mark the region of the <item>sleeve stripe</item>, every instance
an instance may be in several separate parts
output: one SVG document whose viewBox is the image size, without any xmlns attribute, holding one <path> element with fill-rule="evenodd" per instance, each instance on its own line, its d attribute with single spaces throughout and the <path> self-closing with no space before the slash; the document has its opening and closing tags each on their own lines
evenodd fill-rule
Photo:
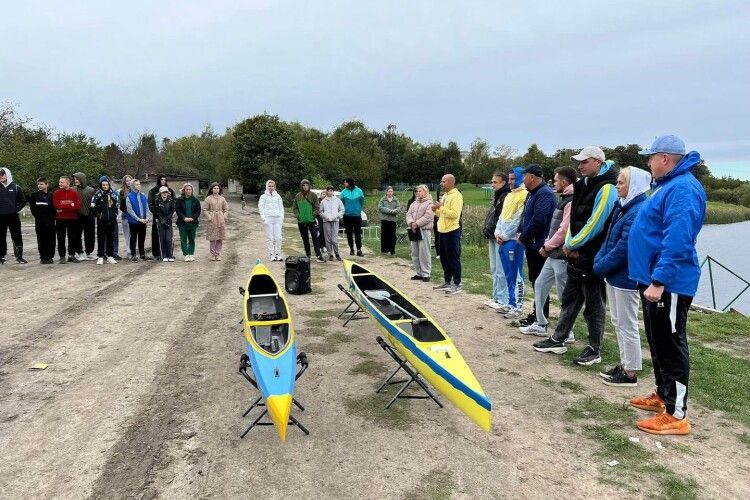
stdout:
<svg viewBox="0 0 750 500">
<path fill-rule="evenodd" d="M 610 191 L 614 186 L 610 184 L 606 184 L 598 194 L 601 196 L 598 204 L 594 212 L 585 226 L 582 231 L 572 238 L 570 242 L 572 246 L 580 244 L 590 233 L 594 229 L 600 218 L 603 211 L 607 204 L 607 201 L 610 195 Z"/>
</svg>

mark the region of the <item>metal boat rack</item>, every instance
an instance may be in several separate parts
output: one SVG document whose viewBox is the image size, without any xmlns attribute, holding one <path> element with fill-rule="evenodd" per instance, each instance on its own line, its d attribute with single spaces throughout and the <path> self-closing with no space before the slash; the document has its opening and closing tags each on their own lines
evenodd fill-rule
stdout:
<svg viewBox="0 0 750 500">
<path fill-rule="evenodd" d="M 387 385 L 403 384 L 387 405 L 384 408 L 389 409 L 397 399 L 432 399 L 441 409 L 443 406 L 416 371 L 408 363 L 406 359 L 402 358 L 396 350 L 381 337 L 379 335 L 376 340 L 381 347 L 399 366 L 384 380 L 376 391 L 376 393 L 380 393 Z M 406 390 L 413 382 L 416 382 L 425 394 L 403 394 Z M 409 377 L 408 379 L 392 380 L 400 370 L 404 370 Z"/>
<path fill-rule="evenodd" d="M 239 372 L 255 389 L 259 391 L 258 385 L 256 379 L 247 371 L 251 366 L 248 356 L 242 353 L 240 360 Z M 255 426 L 271 426 L 274 422 L 260 420 L 267 415 L 268 410 L 265 407 L 260 414 L 239 437 L 242 438 Z M 297 356 L 297 361 L 298 369 L 295 377 L 295 381 L 301 377 L 308 367 L 308 361 L 305 352 L 300 352 Z M 242 416 L 246 417 L 253 408 L 266 406 L 260 394 L 252 403 Z M 298 427 L 305 435 L 309 435 L 308 429 L 293 416 L 289 415 L 289 424 Z M 306 410 L 296 399 L 292 398 L 293 403 L 301 412 Z"/>
<path fill-rule="evenodd" d="M 350 315 L 343 324 L 344 328 L 350 321 L 354 320 L 367 319 L 367 314 L 360 306 L 349 291 L 342 284 L 337 284 L 338 288 L 345 294 L 350 301 L 346 308 L 336 317 L 339 319 L 346 315 Z"/>
</svg>

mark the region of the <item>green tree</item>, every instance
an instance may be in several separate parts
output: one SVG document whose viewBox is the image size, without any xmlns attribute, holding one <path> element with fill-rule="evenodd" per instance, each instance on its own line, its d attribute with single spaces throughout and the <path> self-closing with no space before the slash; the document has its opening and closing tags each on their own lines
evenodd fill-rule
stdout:
<svg viewBox="0 0 750 500">
<path fill-rule="evenodd" d="M 492 164 L 490 154 L 490 146 L 488 142 L 480 138 L 476 138 L 471 145 L 468 153 L 464 159 L 463 163 L 466 173 L 466 180 L 471 183 L 476 184 L 481 184 L 485 183 L 491 174 Z"/>
<path fill-rule="evenodd" d="M 331 147 L 333 159 L 345 176 L 352 176 L 359 185 L 370 189 L 379 187 L 383 179 L 387 163 L 386 156 L 378 142 L 378 134 L 366 128 L 361 121 L 349 121 L 342 124 L 331 134 L 329 143 Z"/>
<path fill-rule="evenodd" d="M 295 141 L 295 137 L 289 128 L 275 116 L 263 114 L 242 121 L 234 127 L 230 146 L 232 167 L 234 173 L 244 186 L 257 192 L 261 190 L 267 179 L 274 179 L 280 191 L 292 192 L 296 190 L 307 169 L 307 163 Z"/>
<path fill-rule="evenodd" d="M 404 134 L 399 132 L 396 125 L 390 123 L 383 132 L 378 135 L 378 142 L 386 157 L 386 167 L 384 177 L 386 183 L 391 184 L 402 182 L 408 182 L 409 173 L 407 167 L 407 157 L 414 146 L 414 141 Z"/>
</svg>

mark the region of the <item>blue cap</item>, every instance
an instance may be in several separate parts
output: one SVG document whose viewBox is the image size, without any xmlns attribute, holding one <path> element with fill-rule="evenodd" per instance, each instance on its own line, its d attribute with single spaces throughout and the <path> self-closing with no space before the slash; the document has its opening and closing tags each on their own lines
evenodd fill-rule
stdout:
<svg viewBox="0 0 750 500">
<path fill-rule="evenodd" d="M 650 148 L 638 152 L 641 155 L 651 155 L 661 153 L 683 155 L 685 154 L 685 144 L 683 140 L 674 135 L 663 135 L 655 138 Z"/>
<path fill-rule="evenodd" d="M 100 177 L 98 182 L 100 183 L 104 181 L 108 181 L 109 183 L 109 178 L 105 175 L 100 176 Z"/>
</svg>

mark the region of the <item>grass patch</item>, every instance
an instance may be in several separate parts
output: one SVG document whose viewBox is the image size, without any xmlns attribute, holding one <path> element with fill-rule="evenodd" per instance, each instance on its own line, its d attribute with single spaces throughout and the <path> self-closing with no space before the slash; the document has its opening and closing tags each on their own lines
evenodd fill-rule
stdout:
<svg viewBox="0 0 750 500">
<path fill-rule="evenodd" d="M 326 319 L 331 320 L 337 317 L 340 311 L 337 309 L 317 309 L 319 310 L 306 311 L 305 314 L 308 318 L 321 319 Z"/>
<path fill-rule="evenodd" d="M 388 429 L 409 430 L 417 423 L 414 418 L 411 412 L 411 401 L 402 399 L 393 404 L 389 409 L 385 409 L 385 406 L 392 397 L 392 395 L 381 393 L 372 393 L 364 396 L 349 398 L 343 402 L 349 414 L 358 416 L 380 427 Z"/>
<path fill-rule="evenodd" d="M 323 329 L 319 329 L 308 328 L 295 331 L 296 335 L 302 338 L 309 337 L 321 337 L 325 335 L 325 331 Z"/>
<path fill-rule="evenodd" d="M 434 469 L 427 474 L 423 476 L 418 486 L 404 494 L 404 500 L 421 500 L 425 499 L 438 500 L 445 500 L 450 499 L 457 486 L 452 472 L 438 469 Z"/>
<path fill-rule="evenodd" d="M 330 343 L 323 341 L 325 342 L 319 342 L 308 344 L 303 350 L 307 353 L 319 354 L 324 355 L 329 355 L 338 352 L 336 345 Z"/>
<path fill-rule="evenodd" d="M 369 359 L 375 357 L 374 355 L 366 351 L 356 351 L 354 354 L 360 357 L 365 359 Z"/>
<path fill-rule="evenodd" d="M 632 428 L 636 413 L 628 406 L 612 404 L 599 397 L 589 397 L 572 404 L 565 409 L 565 416 L 572 421 L 582 420 L 600 422 L 595 425 L 587 424 L 582 427 L 582 434 L 597 443 L 598 448 L 593 455 L 603 461 L 599 468 L 601 482 L 616 485 L 634 494 L 654 496 L 653 488 L 643 479 L 650 479 L 658 485 L 660 491 L 656 498 L 668 498 L 691 499 L 697 498 L 698 485 L 695 480 L 678 475 L 670 469 L 658 463 L 657 457 L 650 451 L 639 444 L 632 443 L 619 427 Z M 605 464 L 613 459 L 620 463 L 613 468 Z"/>
<path fill-rule="evenodd" d="M 724 224 L 742 222 L 750 219 L 750 208 L 738 205 L 715 201 L 709 201 L 707 205 L 706 216 L 706 224 Z"/>
<path fill-rule="evenodd" d="M 363 375 L 367 375 L 373 377 L 380 377 L 386 370 L 386 365 L 380 361 L 372 359 L 368 359 L 360 362 L 354 366 L 349 370 L 349 374 L 354 375 L 362 374 Z"/>
<path fill-rule="evenodd" d="M 304 320 L 304 324 L 305 328 L 312 329 L 321 329 L 327 327 L 332 321 L 328 318 L 313 318 Z"/>
<path fill-rule="evenodd" d="M 581 394 L 585 392 L 585 387 L 581 384 L 576 382 L 565 380 L 563 380 L 558 383 L 562 388 L 566 389 L 573 393 Z"/>
<path fill-rule="evenodd" d="M 695 311 L 690 311 L 687 326 L 688 334 L 690 340 L 696 339 L 705 342 L 722 342 L 731 343 L 732 339 L 739 337 L 750 338 L 750 318 L 743 316 L 742 314 L 730 312 L 721 314 L 708 314 Z"/>
<path fill-rule="evenodd" d="M 691 371 L 690 376 L 690 397 L 708 409 L 724 411 L 726 417 L 750 427 L 750 402 L 747 397 L 750 392 L 750 361 L 734 357 L 724 353 L 694 343 L 690 348 Z"/>
<path fill-rule="evenodd" d="M 737 435 L 738 440 L 749 448 L 750 448 L 750 433 L 746 432 Z"/>
</svg>

